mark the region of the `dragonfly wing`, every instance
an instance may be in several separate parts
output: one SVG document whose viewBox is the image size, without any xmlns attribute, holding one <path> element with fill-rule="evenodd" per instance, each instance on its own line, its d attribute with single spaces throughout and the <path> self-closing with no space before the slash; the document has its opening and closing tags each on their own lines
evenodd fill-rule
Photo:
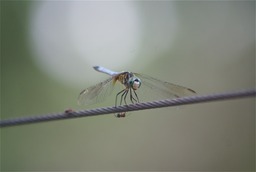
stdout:
<svg viewBox="0 0 256 172">
<path fill-rule="evenodd" d="M 100 102 L 102 102 L 108 96 L 112 93 L 114 86 L 114 85 L 112 77 L 108 79 L 95 85 L 83 90 L 79 95 L 78 100 L 78 104 L 81 105 L 89 105 L 94 104 Z"/>
<path fill-rule="evenodd" d="M 175 98 L 179 97 L 195 95 L 196 93 L 195 91 L 189 88 L 181 86 L 167 82 L 142 74 L 134 73 L 135 75 L 136 76 L 140 78 L 142 83 L 140 89 L 142 90 L 143 94 L 149 94 L 156 95 L 157 97 L 158 99 L 167 98 Z M 144 93 L 143 89 L 144 90 L 148 90 L 147 93 Z M 153 100 L 153 98 L 155 99 L 156 97 L 152 97 Z"/>
</svg>

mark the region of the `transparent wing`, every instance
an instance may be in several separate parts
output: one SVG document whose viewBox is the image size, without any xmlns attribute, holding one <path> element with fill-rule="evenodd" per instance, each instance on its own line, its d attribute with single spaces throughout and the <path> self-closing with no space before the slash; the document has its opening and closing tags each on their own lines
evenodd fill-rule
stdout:
<svg viewBox="0 0 256 172">
<path fill-rule="evenodd" d="M 101 102 L 106 99 L 105 98 L 111 94 L 114 88 L 114 85 L 112 77 L 108 79 L 95 85 L 83 90 L 79 95 L 78 100 L 78 104 L 81 105 L 89 105 L 94 104 L 100 102 Z"/>
<path fill-rule="evenodd" d="M 195 95 L 196 93 L 194 90 L 181 86 L 173 84 L 168 82 L 162 81 L 158 79 L 142 74 L 134 73 L 135 75 L 136 76 L 141 79 L 141 87 L 137 90 L 140 101 L 146 99 L 145 101 L 157 100 L 170 98 L 174 98 L 186 96 Z"/>
</svg>

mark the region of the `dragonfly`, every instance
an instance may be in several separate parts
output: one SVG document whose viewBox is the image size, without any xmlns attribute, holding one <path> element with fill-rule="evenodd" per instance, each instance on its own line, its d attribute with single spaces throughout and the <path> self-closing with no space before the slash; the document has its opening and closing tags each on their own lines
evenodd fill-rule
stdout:
<svg viewBox="0 0 256 172">
<path fill-rule="evenodd" d="M 106 97 L 108 97 L 112 93 L 117 82 L 118 82 L 124 87 L 116 94 L 115 101 L 115 108 L 119 105 L 128 104 L 127 101 L 133 104 L 141 102 L 141 97 L 146 97 L 150 98 L 154 100 L 164 98 L 175 98 L 193 95 L 197 93 L 192 89 L 174 84 L 160 80 L 144 74 L 136 73 L 127 71 L 117 72 L 111 70 L 100 66 L 95 66 L 93 67 L 96 71 L 107 74 L 111 77 L 95 85 L 85 89 L 81 91 L 78 97 L 78 105 L 88 105 L 98 103 L 104 101 Z M 116 114 L 116 117 L 125 117 L 125 112 Z"/>
</svg>

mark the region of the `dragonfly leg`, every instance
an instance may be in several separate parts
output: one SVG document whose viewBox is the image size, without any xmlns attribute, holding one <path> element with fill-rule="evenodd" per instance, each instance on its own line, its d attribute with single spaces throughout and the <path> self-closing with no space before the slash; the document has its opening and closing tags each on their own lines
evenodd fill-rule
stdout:
<svg viewBox="0 0 256 172">
<path fill-rule="evenodd" d="M 139 99 L 135 90 L 132 89 L 130 89 L 130 100 L 134 104 L 134 102 L 137 102 L 138 103 L 139 102 Z M 134 92 L 132 93 L 132 91 Z M 133 95 L 133 93 L 135 94 Z M 136 95 L 134 96 L 134 95 Z M 135 96 L 136 96 L 136 97 Z"/>
<path fill-rule="evenodd" d="M 117 107 L 117 102 L 118 96 L 122 93 L 123 93 L 121 97 L 121 101 L 120 104 L 122 101 L 122 97 L 124 93 L 123 92 L 127 90 L 125 89 L 123 89 L 123 90 L 118 93 L 117 93 L 115 101 L 115 107 Z"/>
<path fill-rule="evenodd" d="M 136 101 L 133 96 L 132 93 L 131 88 L 130 91 L 130 100 L 133 105 L 134 103 L 134 99 Z"/>
<path fill-rule="evenodd" d="M 129 90 L 127 90 L 122 94 L 121 98 L 124 100 L 125 104 L 126 105 L 127 105 L 126 98 Z M 124 95 L 124 99 L 123 97 Z M 121 106 L 121 103 L 120 104 Z"/>
<path fill-rule="evenodd" d="M 117 100 L 119 95 L 121 94 L 120 106 L 121 104 L 122 106 L 123 97 L 124 95 L 124 100 L 126 105 L 127 104 L 125 98 L 126 100 L 126 98 L 128 91 L 127 89 L 123 89 L 123 90 L 119 92 L 116 96 L 115 103 L 115 107 L 117 107 Z M 125 117 L 126 113 L 127 112 L 121 112 L 113 115 L 115 115 L 115 117 L 120 118 Z"/>
<path fill-rule="evenodd" d="M 136 97 L 136 102 L 139 103 L 139 99 L 137 94 L 135 90 L 133 90 L 134 93 Z"/>
</svg>

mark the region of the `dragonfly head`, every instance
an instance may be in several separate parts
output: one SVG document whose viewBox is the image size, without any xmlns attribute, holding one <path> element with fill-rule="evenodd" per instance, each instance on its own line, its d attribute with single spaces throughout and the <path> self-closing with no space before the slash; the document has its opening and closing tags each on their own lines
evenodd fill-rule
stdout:
<svg viewBox="0 0 256 172">
<path fill-rule="evenodd" d="M 129 82 L 129 86 L 134 90 L 137 90 L 141 85 L 141 80 L 139 78 L 135 77 L 131 77 L 128 82 Z"/>
</svg>

